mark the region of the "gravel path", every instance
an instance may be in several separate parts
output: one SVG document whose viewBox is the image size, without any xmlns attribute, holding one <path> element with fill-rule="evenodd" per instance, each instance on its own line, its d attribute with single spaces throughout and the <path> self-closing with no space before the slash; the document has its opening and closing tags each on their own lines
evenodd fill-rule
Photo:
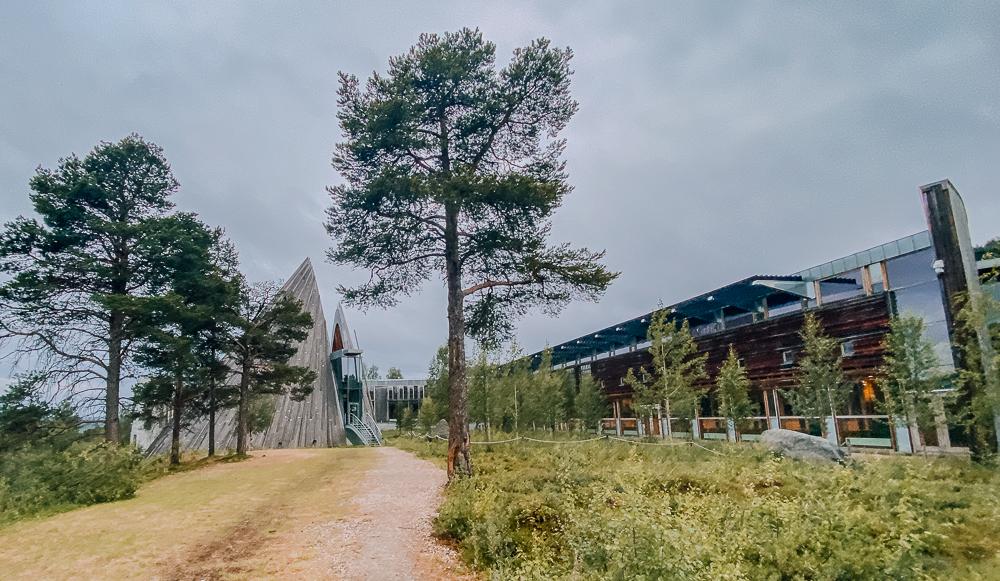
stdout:
<svg viewBox="0 0 1000 581">
<path fill-rule="evenodd" d="M 446 480 L 445 472 L 433 464 L 394 447 L 371 449 L 378 459 L 360 481 L 350 485 L 356 488 L 351 503 L 350 516 L 334 522 L 318 524 L 307 534 L 317 540 L 316 552 L 322 556 L 324 570 L 314 572 L 334 578 L 353 580 L 421 580 L 474 579 L 461 564 L 454 550 L 433 538 L 431 521 L 441 500 L 441 493 Z"/>
</svg>

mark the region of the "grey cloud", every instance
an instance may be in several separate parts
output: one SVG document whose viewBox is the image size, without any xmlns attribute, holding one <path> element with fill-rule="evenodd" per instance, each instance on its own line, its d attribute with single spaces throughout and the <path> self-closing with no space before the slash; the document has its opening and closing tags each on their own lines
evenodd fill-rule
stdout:
<svg viewBox="0 0 1000 581">
<path fill-rule="evenodd" d="M 608 264 L 624 273 L 600 304 L 571 304 L 559 319 L 531 316 L 519 325 L 518 342 L 532 350 L 634 315 L 664 300 L 667 304 L 756 272 L 786 273 L 923 228 L 917 186 L 948 176 L 966 197 L 976 241 L 1000 234 L 1000 24 L 1000 7 L 992 3 L 700 3 L 591 1 L 570 4 L 517 2 L 365 3 L 24 3 L 5 6 L 0 17 L 0 200 L 0 220 L 28 212 L 27 183 L 36 165 L 53 166 L 59 157 L 136 130 L 164 147 L 183 186 L 177 204 L 226 229 L 239 247 L 247 274 L 256 278 L 286 277 L 306 255 L 317 267 L 328 314 L 336 307 L 335 285 L 362 281 L 366 275 L 322 262 L 329 241 L 321 225 L 326 186 L 339 181 L 328 162 L 338 135 L 335 117 L 336 70 L 365 76 L 411 45 L 419 33 L 479 25 L 504 54 L 540 35 L 576 51 L 574 93 L 582 107 L 567 132 L 569 168 L 576 188 L 555 220 L 555 238 L 608 250 Z M 371 362 L 420 375 L 445 335 L 443 287 L 436 279 L 392 310 L 348 313 Z"/>
</svg>

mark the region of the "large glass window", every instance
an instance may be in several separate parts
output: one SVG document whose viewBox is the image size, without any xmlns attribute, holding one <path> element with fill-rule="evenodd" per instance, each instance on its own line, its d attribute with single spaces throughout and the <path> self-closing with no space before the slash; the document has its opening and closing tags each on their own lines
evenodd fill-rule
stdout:
<svg viewBox="0 0 1000 581">
<path fill-rule="evenodd" d="M 951 347 L 947 329 L 946 318 L 940 284 L 937 280 L 933 280 L 893 291 L 896 315 L 912 315 L 921 317 L 925 325 L 925 338 L 930 341 L 941 365 L 945 367 L 953 366 Z M 893 280 L 890 274 L 890 282 Z"/>
<path fill-rule="evenodd" d="M 904 288 L 918 284 L 937 280 L 936 274 L 933 269 L 934 255 L 932 249 L 927 249 L 897 257 L 887 261 L 886 266 L 889 289 L 896 289 Z"/>
</svg>

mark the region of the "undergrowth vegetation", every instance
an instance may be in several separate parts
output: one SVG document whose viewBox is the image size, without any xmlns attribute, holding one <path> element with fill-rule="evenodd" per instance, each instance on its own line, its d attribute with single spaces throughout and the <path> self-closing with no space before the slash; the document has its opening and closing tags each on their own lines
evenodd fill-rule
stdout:
<svg viewBox="0 0 1000 581">
<path fill-rule="evenodd" d="M 439 536 L 457 543 L 468 563 L 498 579 L 849 579 L 992 578 L 1000 561 L 1000 480 L 995 471 L 959 459 L 881 458 L 855 462 L 847 467 L 821 465 L 777 458 L 759 448 L 743 445 L 716 448 L 721 455 L 696 448 L 640 446 L 603 441 L 579 444 L 547 445 L 524 443 L 474 448 L 475 476 L 450 485 L 434 525 Z M 444 455 L 444 444 L 401 439 L 395 444 L 427 456 Z"/>
<path fill-rule="evenodd" d="M 66 449 L 40 448 L 28 448 L 3 455 L 0 459 L 0 524 L 39 514 L 47 514 L 79 506 L 130 498 L 145 478 L 142 456 L 132 447 L 115 446 L 104 442 L 90 442 L 82 441 L 71 444 Z"/>
<path fill-rule="evenodd" d="M 28 375 L 20 379 L 0 396 L 0 526 L 29 517 L 41 516 L 98 503 L 131 498 L 142 483 L 169 472 L 194 468 L 216 461 L 227 461 L 233 457 L 191 458 L 179 466 L 169 466 L 166 457 L 145 458 L 134 446 L 107 443 L 95 430 L 82 429 L 85 425 L 66 401 L 53 405 L 42 396 L 42 376 Z"/>
</svg>

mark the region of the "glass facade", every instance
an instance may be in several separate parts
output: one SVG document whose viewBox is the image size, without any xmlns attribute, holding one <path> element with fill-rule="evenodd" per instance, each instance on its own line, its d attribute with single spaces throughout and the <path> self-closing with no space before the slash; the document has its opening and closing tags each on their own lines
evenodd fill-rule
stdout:
<svg viewBox="0 0 1000 581">
<path fill-rule="evenodd" d="M 865 290 L 861 268 L 838 274 L 833 277 L 819 281 L 820 291 L 820 298 L 823 303 L 829 303 L 865 295 Z"/>
<path fill-rule="evenodd" d="M 936 281 L 937 277 L 933 269 L 934 254 L 932 249 L 928 248 L 891 259 L 886 262 L 886 267 L 890 289 L 899 289 L 930 281 Z"/>
<path fill-rule="evenodd" d="M 920 251 L 898 257 L 887 261 L 886 266 L 889 287 L 892 291 L 894 311 L 898 316 L 909 315 L 918 316 L 923 319 L 925 326 L 925 337 L 933 346 L 939 362 L 943 368 L 950 369 L 954 367 L 952 351 L 947 327 L 944 301 L 940 284 L 932 266 L 934 255 L 932 249 L 925 249 Z"/>
</svg>

